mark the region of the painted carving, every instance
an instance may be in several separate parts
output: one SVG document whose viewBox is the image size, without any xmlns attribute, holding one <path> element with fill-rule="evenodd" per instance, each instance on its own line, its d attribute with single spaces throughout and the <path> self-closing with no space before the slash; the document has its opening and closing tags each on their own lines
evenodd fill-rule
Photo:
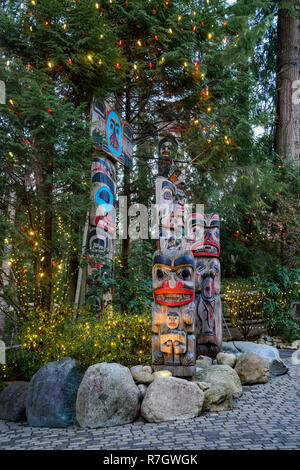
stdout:
<svg viewBox="0 0 300 470">
<path fill-rule="evenodd" d="M 91 192 L 91 205 L 89 217 L 90 228 L 88 236 L 88 275 L 87 282 L 88 288 L 87 297 L 95 295 L 95 288 L 97 281 L 94 274 L 97 268 L 97 275 L 100 269 L 101 277 L 112 277 L 111 271 L 105 267 L 101 271 L 102 263 L 97 261 L 97 257 L 103 253 L 108 260 L 112 260 L 114 248 L 115 230 L 115 211 L 116 177 L 115 164 L 106 157 L 102 157 L 93 159 L 91 170 L 91 179 L 93 184 L 93 188 Z M 103 294 L 103 299 L 99 299 L 98 303 L 101 304 L 103 300 L 108 303 L 111 299 L 111 293 L 107 292 Z"/>
<path fill-rule="evenodd" d="M 152 314 L 152 329 L 153 333 L 152 348 L 153 370 L 170 370 L 174 376 L 192 376 L 195 372 L 196 349 L 195 328 L 195 305 L 194 301 L 195 291 L 195 283 L 194 258 L 191 251 L 174 249 L 163 249 L 155 252 L 153 260 L 153 268 L 152 272 L 154 300 Z"/>
<path fill-rule="evenodd" d="M 220 263 L 218 258 L 220 253 L 220 237 L 219 233 L 220 227 L 219 215 L 215 213 L 209 214 L 192 214 L 191 221 L 192 227 L 196 226 L 195 220 L 199 225 L 204 224 L 204 236 L 199 236 L 198 229 L 191 230 L 192 235 L 187 246 L 192 250 L 195 258 L 196 292 L 196 319 L 197 355 L 206 355 L 215 358 L 217 354 L 222 348 L 222 308 L 220 296 L 220 284 L 221 274 Z"/>
<path fill-rule="evenodd" d="M 177 247 L 179 249 L 182 245 L 184 233 L 184 223 L 183 219 L 184 213 L 184 203 L 179 198 L 179 194 L 176 185 L 163 177 L 157 177 L 156 182 L 156 202 L 159 207 L 158 217 L 159 219 L 159 248 L 164 249 L 168 249 Z"/>
<path fill-rule="evenodd" d="M 105 102 L 94 101 L 91 110 L 91 133 L 94 144 L 108 154 L 115 161 L 117 161 L 128 167 L 132 166 L 133 142 L 133 131 L 130 125 L 120 117 L 118 113 L 112 110 L 109 105 Z"/>
</svg>

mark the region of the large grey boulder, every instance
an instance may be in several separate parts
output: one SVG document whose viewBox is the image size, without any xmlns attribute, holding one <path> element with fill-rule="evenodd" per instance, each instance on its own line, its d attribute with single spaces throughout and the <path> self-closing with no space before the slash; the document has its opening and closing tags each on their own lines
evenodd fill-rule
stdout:
<svg viewBox="0 0 300 470">
<path fill-rule="evenodd" d="M 268 360 L 257 355 L 252 353 L 248 353 L 246 354 L 242 354 L 237 357 L 237 361 L 236 363 L 235 370 L 238 374 L 241 380 L 242 384 L 246 385 L 261 384 L 268 382 L 270 376 L 269 369 L 269 362 Z"/>
<path fill-rule="evenodd" d="M 204 398 L 203 411 L 209 411 L 214 412 L 227 411 L 232 410 L 232 393 L 231 386 L 227 383 L 214 383 L 209 389 L 204 392 Z"/>
<path fill-rule="evenodd" d="M 209 367 L 211 366 L 213 362 L 212 358 L 211 358 L 207 356 L 203 356 L 199 355 L 196 361 L 196 367 L 203 368 Z"/>
<path fill-rule="evenodd" d="M 25 413 L 27 391 L 29 382 L 20 382 L 22 381 L 12 383 L 5 387 L 0 394 L 0 419 L 11 421 L 26 421 L 26 411 Z"/>
<path fill-rule="evenodd" d="M 197 368 L 196 373 L 193 377 L 192 382 L 204 382 L 208 383 L 212 385 L 216 383 L 228 383 L 231 387 L 233 398 L 239 398 L 243 393 L 241 381 L 236 371 L 227 365 L 212 365 L 211 367 L 202 369 Z"/>
<path fill-rule="evenodd" d="M 216 357 L 216 360 L 218 364 L 223 365 L 228 365 L 233 368 L 234 368 L 236 361 L 236 356 L 233 354 L 221 352 L 219 352 Z"/>
<path fill-rule="evenodd" d="M 116 363 L 105 363 L 105 362 L 90 366 L 86 372 L 78 391 L 76 406 L 77 419 L 80 426 L 90 428 L 114 426 L 133 422 L 139 411 L 140 405 L 140 392 L 134 381 L 129 369 Z"/>
<path fill-rule="evenodd" d="M 224 342 L 222 346 L 224 352 L 236 354 L 234 355 L 239 356 L 240 354 L 251 353 L 256 354 L 268 360 L 270 367 L 270 374 L 273 376 L 278 376 L 287 373 L 288 369 L 284 363 L 280 358 L 277 348 L 263 344 L 259 344 L 251 342 L 241 341 L 232 341 L 228 342 Z"/>
<path fill-rule="evenodd" d="M 132 375 L 135 382 L 137 383 L 149 385 L 153 381 L 155 377 L 153 375 L 150 367 L 148 366 L 136 365 L 138 366 L 135 366 L 131 367 L 130 371 Z"/>
<path fill-rule="evenodd" d="M 204 393 L 195 383 L 174 377 L 159 377 L 149 385 L 147 392 L 141 406 L 141 414 L 146 421 L 156 423 L 178 419 L 186 419 L 195 417 L 199 415 L 202 409 L 204 398 Z"/>
<path fill-rule="evenodd" d="M 84 370 L 81 364 L 76 360 L 66 357 L 59 361 L 51 362 L 43 366 L 32 378 L 29 384 L 27 395 L 26 408 L 27 419 L 30 426 L 61 427 L 65 427 L 76 424 L 76 399 L 78 389 L 84 374 Z"/>
</svg>

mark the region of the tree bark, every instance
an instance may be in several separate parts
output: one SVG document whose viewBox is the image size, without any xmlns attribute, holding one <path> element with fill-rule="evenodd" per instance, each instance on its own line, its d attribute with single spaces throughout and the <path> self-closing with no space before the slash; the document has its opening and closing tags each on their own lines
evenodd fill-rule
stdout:
<svg viewBox="0 0 300 470">
<path fill-rule="evenodd" d="M 275 145 L 275 149 L 277 154 L 293 164 L 299 161 L 300 147 L 300 109 L 299 94 L 296 90 L 300 88 L 300 73 L 300 19 L 292 16 L 288 8 L 289 6 L 295 13 L 300 14 L 300 9 L 295 6 L 300 4 L 294 0 L 280 0 L 279 5 L 278 30 L 278 50 L 277 83 L 278 100 L 277 107 L 277 114 L 278 112 Z"/>
<path fill-rule="evenodd" d="M 51 306 L 52 280 L 52 254 L 51 256 L 52 248 L 52 233 L 53 211 L 52 207 L 53 187 L 53 162 L 49 160 L 45 174 L 45 179 L 43 182 L 42 194 L 43 192 L 43 204 L 45 208 L 44 229 L 44 233 L 45 247 L 41 264 L 42 272 L 42 276 L 40 285 L 41 299 L 41 307 L 49 311 Z"/>
</svg>

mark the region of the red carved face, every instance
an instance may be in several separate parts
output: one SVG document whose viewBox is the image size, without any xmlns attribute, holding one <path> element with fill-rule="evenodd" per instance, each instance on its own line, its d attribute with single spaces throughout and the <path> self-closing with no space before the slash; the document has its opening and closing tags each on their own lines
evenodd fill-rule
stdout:
<svg viewBox="0 0 300 470">
<path fill-rule="evenodd" d="M 178 306 L 191 303 L 194 299 L 195 280 L 194 279 L 194 260 L 192 252 L 184 250 L 178 250 L 169 250 L 157 251 L 154 256 L 153 265 L 153 281 L 154 299 L 158 304 L 170 306 Z"/>
<path fill-rule="evenodd" d="M 218 214 L 209 214 L 205 216 L 204 235 L 204 239 L 197 240 L 189 246 L 193 252 L 194 256 L 206 256 L 219 257 L 220 253 L 220 223 Z"/>
</svg>

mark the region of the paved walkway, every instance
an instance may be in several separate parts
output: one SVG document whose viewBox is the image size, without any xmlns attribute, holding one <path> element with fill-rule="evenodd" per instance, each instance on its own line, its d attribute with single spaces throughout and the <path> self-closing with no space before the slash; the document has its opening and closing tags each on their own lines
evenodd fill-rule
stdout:
<svg viewBox="0 0 300 470">
<path fill-rule="evenodd" d="M 151 450 L 174 450 L 247 449 L 300 449 L 300 365 L 292 365 L 290 357 L 284 360 L 290 369 L 289 373 L 283 376 L 272 378 L 266 385 L 245 386 L 243 396 L 238 400 L 234 400 L 234 407 L 233 411 L 217 413 L 204 413 L 199 417 L 193 419 L 157 424 L 153 424 L 137 422 L 129 425 L 91 430 L 86 430 L 75 426 L 65 429 L 34 428 L 22 423 L 10 423 L 0 420 L 0 449 L 10 450 L 15 449 L 65 449 L 130 450 L 136 449 Z"/>
</svg>

